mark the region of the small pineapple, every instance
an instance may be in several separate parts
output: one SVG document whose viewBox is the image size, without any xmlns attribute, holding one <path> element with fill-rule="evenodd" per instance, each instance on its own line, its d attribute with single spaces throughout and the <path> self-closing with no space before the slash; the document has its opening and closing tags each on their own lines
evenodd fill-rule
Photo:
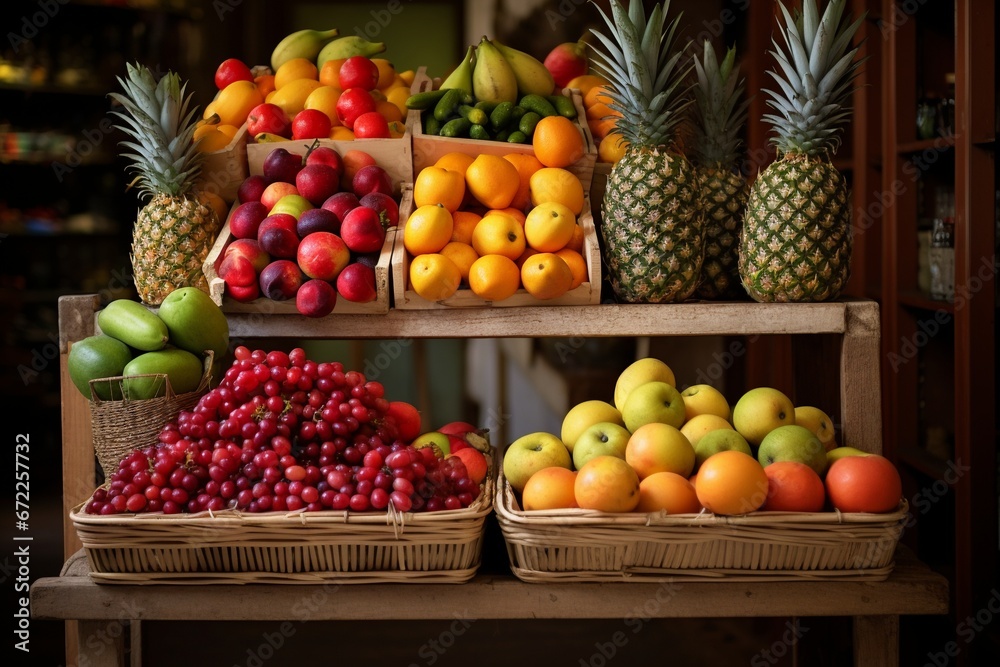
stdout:
<svg viewBox="0 0 1000 667">
<path fill-rule="evenodd" d="M 126 123 L 117 127 L 134 139 L 121 144 L 135 152 L 123 155 L 134 162 L 128 168 L 137 174 L 132 183 L 138 185 L 140 196 L 151 199 L 138 213 L 134 226 L 131 253 L 133 277 L 140 298 L 145 304 L 158 305 L 175 289 L 192 286 L 209 291 L 201 266 L 221 228 L 221 222 L 211 206 L 192 191 L 200 171 L 202 154 L 196 151 L 193 133 L 195 129 L 194 110 L 189 108 L 191 97 L 185 95 L 186 84 L 181 85 L 178 74 L 169 72 L 157 82 L 152 72 L 144 66 L 128 64 L 126 80 L 117 78 L 127 94 L 110 93 L 111 97 L 129 113 L 111 111 Z"/>
<path fill-rule="evenodd" d="M 720 64 L 709 40 L 705 40 L 702 60 L 693 59 L 698 81 L 694 91 L 696 101 L 695 132 L 692 161 L 695 166 L 705 225 L 705 254 L 697 296 L 706 299 L 726 299 L 745 298 L 738 271 L 738 245 L 749 188 L 739 169 L 740 132 L 747 118 L 748 99 L 744 99 L 744 82 L 739 80 L 735 49 L 730 48 Z"/>
<path fill-rule="evenodd" d="M 594 64 L 609 81 L 610 107 L 620 113 L 616 130 L 629 144 L 622 158 L 611 169 L 602 206 L 602 232 L 610 281 L 618 298 L 628 302 L 664 303 L 682 301 L 693 294 L 700 278 L 703 254 L 703 235 L 694 168 L 676 146 L 677 132 L 684 108 L 690 103 L 685 82 L 691 69 L 680 67 L 681 50 L 676 47 L 675 35 L 680 16 L 666 24 L 669 0 L 654 6 L 647 21 L 641 0 L 630 0 L 627 11 L 620 0 L 611 0 L 611 19 L 601 10 L 601 14 L 610 31 L 609 36 L 593 30 L 604 50 L 596 49 Z"/>
<path fill-rule="evenodd" d="M 776 41 L 774 54 L 782 72 L 768 72 L 777 83 L 779 91 L 767 90 L 770 107 L 776 112 L 763 116 L 771 125 L 779 158 L 759 174 L 751 189 L 740 246 L 739 267 L 743 285 L 752 298 L 761 302 L 816 302 L 837 299 L 849 278 L 852 243 L 850 207 L 845 177 L 830 162 L 839 145 L 841 125 L 851 112 L 846 106 L 860 62 L 854 60 L 857 48 L 851 48 L 851 41 L 863 18 L 851 23 L 844 13 L 847 0 L 830 0 L 821 18 L 815 0 L 804 0 L 802 10 L 794 16 L 780 3 L 785 22 L 781 29 L 785 44 L 783 49 Z"/>
</svg>

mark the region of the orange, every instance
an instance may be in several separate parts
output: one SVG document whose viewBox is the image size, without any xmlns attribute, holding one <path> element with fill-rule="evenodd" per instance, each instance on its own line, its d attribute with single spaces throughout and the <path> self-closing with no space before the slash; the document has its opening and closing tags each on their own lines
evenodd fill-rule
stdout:
<svg viewBox="0 0 1000 667">
<path fill-rule="evenodd" d="M 584 244 L 585 234 L 583 227 L 579 224 L 577 224 L 572 238 L 566 247 L 567 249 L 582 253 Z"/>
<path fill-rule="evenodd" d="M 573 173 L 561 168 L 548 167 L 539 170 L 532 175 L 530 180 L 531 202 L 535 206 L 548 202 L 557 202 L 567 206 L 576 216 L 582 212 L 584 204 L 584 190 L 581 182 Z"/>
<path fill-rule="evenodd" d="M 442 167 L 460 173 L 464 176 L 469 165 L 474 161 L 475 157 L 466 153 L 456 152 L 451 152 L 443 155 L 435 162 L 434 166 Z"/>
<path fill-rule="evenodd" d="M 405 102 L 410 95 L 409 89 L 401 86 L 395 86 L 385 91 L 386 93 L 386 101 L 387 101 L 395 105 L 404 119 L 408 111 Z"/>
<path fill-rule="evenodd" d="M 460 270 L 451 259 L 437 253 L 429 253 L 415 257 L 411 263 L 409 273 L 411 286 L 418 295 L 429 301 L 436 301 L 448 298 L 456 292 L 461 282 Z"/>
<path fill-rule="evenodd" d="M 606 83 L 589 88 L 583 95 L 583 106 L 588 109 L 599 104 L 609 104 L 612 100 L 608 93 L 610 89 Z"/>
<path fill-rule="evenodd" d="M 664 471 L 655 473 L 641 480 L 639 488 L 639 502 L 635 511 L 644 513 L 664 511 L 668 514 L 675 514 L 698 513 L 703 508 L 698 500 L 694 485 L 686 478 L 676 473 Z"/>
<path fill-rule="evenodd" d="M 516 293 L 520 286 L 520 271 L 514 261 L 505 256 L 493 254 L 480 257 L 472 264 L 468 276 L 469 287 L 476 296 L 489 301 L 501 301 L 508 298 Z"/>
<path fill-rule="evenodd" d="M 613 109 L 603 102 L 598 103 L 586 108 L 586 118 L 589 120 L 601 120 L 610 116 L 620 116 L 620 113 L 616 113 Z"/>
<path fill-rule="evenodd" d="M 384 58 L 370 58 L 371 62 L 375 64 L 378 70 L 379 76 L 375 87 L 380 90 L 384 90 L 390 86 L 396 78 L 396 71 L 393 64 L 388 60 Z"/>
<path fill-rule="evenodd" d="M 589 74 L 585 74 L 573 78 L 567 83 L 566 88 L 575 88 L 581 91 L 581 95 L 585 96 L 593 87 L 606 85 L 607 81 L 603 78 L 599 76 Z"/>
<path fill-rule="evenodd" d="M 569 290 L 573 282 L 573 273 L 565 261 L 555 253 L 539 253 L 532 256 L 521 266 L 521 281 L 527 292 L 536 299 L 545 300 L 561 296 Z"/>
<path fill-rule="evenodd" d="M 456 212 L 463 202 L 465 194 L 465 178 L 457 172 L 448 170 L 442 167 L 431 166 L 423 168 L 418 174 L 413 186 L 413 196 L 414 206 L 418 207 L 429 204 L 441 204 L 451 212 Z"/>
<path fill-rule="evenodd" d="M 470 274 L 470 269 L 479 257 L 478 253 L 468 244 L 455 241 L 450 241 L 441 249 L 440 253 L 454 262 L 459 269 L 461 275 L 463 280 L 468 281 Z"/>
<path fill-rule="evenodd" d="M 230 207 L 222 197 L 214 192 L 207 190 L 202 190 L 197 192 L 198 200 L 213 210 L 220 221 L 225 221 L 228 215 Z"/>
<path fill-rule="evenodd" d="M 610 134 L 616 131 L 617 125 L 617 119 L 613 118 L 605 119 L 588 119 L 587 122 L 592 135 L 599 143 Z"/>
<path fill-rule="evenodd" d="M 623 460 L 614 456 L 600 455 L 591 459 L 578 470 L 574 486 L 574 495 L 580 508 L 611 512 L 629 512 L 635 510 L 640 498 L 640 481 L 635 471 Z"/>
<path fill-rule="evenodd" d="M 725 450 L 709 456 L 699 467 L 695 487 L 699 500 L 706 509 L 716 514 L 725 515 L 742 515 L 759 509 L 765 502 L 769 485 L 768 478 L 759 462 L 751 456 L 737 450 Z"/>
<path fill-rule="evenodd" d="M 769 486 L 766 501 L 761 509 L 767 511 L 785 511 L 816 512 L 823 511 L 826 495 L 823 481 L 813 469 L 803 462 L 790 461 L 777 461 L 765 467 L 764 471 L 768 478 Z"/>
<path fill-rule="evenodd" d="M 333 140 L 340 140 L 347 141 L 354 140 L 355 136 L 352 130 L 341 125 L 332 127 L 329 138 Z"/>
<path fill-rule="evenodd" d="M 512 153 L 502 156 L 514 165 L 518 172 L 519 178 L 519 186 L 510 206 L 522 210 L 527 209 L 530 202 L 530 176 L 544 166 L 534 155 L 523 153 Z"/>
<path fill-rule="evenodd" d="M 573 281 L 570 287 L 571 290 L 576 288 L 585 282 L 587 282 L 589 277 L 586 262 L 582 255 L 576 251 L 568 248 L 564 248 L 554 253 L 565 261 L 569 267 L 573 275 Z"/>
<path fill-rule="evenodd" d="M 843 512 L 874 512 L 879 513 L 893 511 L 898 507 L 902 493 L 899 473 L 889 460 L 879 455 L 847 456 L 834 461 L 826 472 L 825 482 L 827 494 L 833 507 Z"/>
<path fill-rule="evenodd" d="M 481 154 L 474 159 L 465 172 L 465 180 L 470 193 L 481 203 L 488 208 L 495 209 L 502 209 L 510 206 L 513 199 L 519 188 L 520 178 L 514 165 L 500 156 Z"/>
<path fill-rule="evenodd" d="M 629 144 L 618 132 L 608 132 L 600 142 L 598 149 L 598 160 L 602 162 L 615 163 L 623 157 Z"/>
<path fill-rule="evenodd" d="M 694 447 L 679 429 L 666 423 L 651 422 L 638 427 L 632 432 L 625 449 L 625 460 L 634 468 L 641 480 L 657 472 L 672 472 L 687 478 L 694 470 L 696 457 Z"/>
<path fill-rule="evenodd" d="M 450 241 L 453 228 L 453 220 L 450 212 L 442 204 L 426 204 L 417 208 L 411 213 L 404 226 L 404 246 L 411 255 L 419 255 L 427 253 L 438 253 Z"/>
<path fill-rule="evenodd" d="M 275 78 L 273 74 L 263 74 L 254 78 L 254 82 L 263 97 L 269 93 L 275 90 Z"/>
<path fill-rule="evenodd" d="M 542 164 L 548 167 L 567 167 L 584 157 L 586 151 L 583 134 L 574 122 L 563 116 L 547 116 L 538 121 L 532 136 L 532 144 L 536 157 Z"/>
<path fill-rule="evenodd" d="M 557 466 L 551 466 L 537 471 L 530 476 L 522 491 L 522 507 L 525 511 L 554 509 L 577 508 L 574 489 L 577 472 Z"/>
<path fill-rule="evenodd" d="M 339 73 L 340 69 L 346 58 L 330 59 L 324 63 L 318 74 L 318 80 L 324 85 L 340 88 Z"/>
<path fill-rule="evenodd" d="M 563 204 L 556 202 L 546 202 L 535 207 L 528 213 L 524 224 L 526 240 L 529 246 L 541 252 L 554 253 L 564 248 L 572 238 L 576 224 L 576 216 Z"/>
<path fill-rule="evenodd" d="M 237 126 L 242 126 L 250 112 L 253 108 L 265 100 L 253 82 L 242 80 L 231 83 L 222 90 L 210 105 L 213 113 L 219 115 L 219 124 L 225 124 Z"/>
<path fill-rule="evenodd" d="M 404 114 L 395 104 L 387 100 L 380 100 L 376 102 L 375 110 L 383 116 L 387 122 L 402 122 L 404 119 Z"/>
<path fill-rule="evenodd" d="M 508 215 L 500 213 L 493 213 L 482 218 L 473 231 L 472 244 L 476 251 L 481 256 L 491 254 L 502 255 L 512 260 L 516 260 L 524 251 L 526 244 L 523 228 L 517 220 Z"/>
<path fill-rule="evenodd" d="M 474 229 L 481 219 L 481 216 L 473 212 L 468 211 L 458 210 L 453 213 L 453 230 L 451 240 L 469 244 L 471 245 L 473 233 Z"/>
<path fill-rule="evenodd" d="M 524 252 L 515 260 L 516 266 L 517 264 L 519 270 L 523 268 L 524 263 L 531 257 L 538 254 L 538 251 L 533 249 L 527 246 Z"/>
<path fill-rule="evenodd" d="M 485 212 L 483 216 L 499 213 L 508 215 L 514 218 L 523 226 L 526 220 L 526 216 L 523 210 L 511 206 L 503 209 L 491 209 Z"/>
<path fill-rule="evenodd" d="M 292 81 L 307 79 L 318 81 L 318 69 L 313 61 L 305 58 L 291 58 L 280 66 L 274 73 L 275 78 L 274 83 L 276 89 L 280 89 Z"/>
<path fill-rule="evenodd" d="M 341 93 L 340 89 L 329 86 L 321 85 L 310 92 L 304 102 L 303 109 L 315 109 L 321 111 L 330 119 L 332 128 L 342 124 L 336 111 L 336 105 Z"/>
<path fill-rule="evenodd" d="M 280 107 L 292 118 L 300 111 L 304 109 L 306 101 L 312 92 L 321 86 L 320 82 L 312 79 L 297 79 L 271 93 L 270 102 Z"/>
</svg>

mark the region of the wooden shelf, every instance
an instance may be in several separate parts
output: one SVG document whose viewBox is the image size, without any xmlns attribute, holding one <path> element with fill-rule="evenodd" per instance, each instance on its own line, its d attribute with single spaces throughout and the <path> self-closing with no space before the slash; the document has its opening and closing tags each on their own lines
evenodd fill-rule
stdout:
<svg viewBox="0 0 1000 667">
<path fill-rule="evenodd" d="M 949 313 L 954 313 L 954 303 L 947 301 L 935 299 L 926 293 L 918 290 L 905 290 L 899 292 L 898 299 L 901 304 L 914 308 L 930 311 L 941 311 Z"/>
<path fill-rule="evenodd" d="M 903 155 L 922 152 L 928 150 L 938 151 L 947 149 L 954 148 L 956 141 L 954 134 L 949 136 L 942 136 L 924 140 L 919 140 L 897 143 L 896 148 L 897 154 Z"/>
</svg>

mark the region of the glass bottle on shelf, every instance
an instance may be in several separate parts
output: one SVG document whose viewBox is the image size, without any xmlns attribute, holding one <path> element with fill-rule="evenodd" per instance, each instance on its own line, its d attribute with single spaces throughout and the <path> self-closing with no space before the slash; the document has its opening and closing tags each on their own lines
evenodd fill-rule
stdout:
<svg viewBox="0 0 1000 667">
<path fill-rule="evenodd" d="M 942 187 L 937 190 L 929 256 L 930 282 L 930 295 L 935 299 L 951 301 L 954 295 L 954 190 Z"/>
</svg>

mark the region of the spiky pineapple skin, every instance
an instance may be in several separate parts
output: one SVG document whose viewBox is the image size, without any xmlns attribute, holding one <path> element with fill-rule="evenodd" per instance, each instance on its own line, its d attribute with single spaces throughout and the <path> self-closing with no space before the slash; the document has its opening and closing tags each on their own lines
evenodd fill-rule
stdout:
<svg viewBox="0 0 1000 667">
<path fill-rule="evenodd" d="M 630 303 L 670 303 L 683 301 L 693 294 L 698 284 L 703 260 L 703 234 L 694 169 L 685 157 L 672 151 L 630 146 L 623 157 L 615 164 L 609 176 L 602 205 L 602 234 L 610 282 L 618 299 Z"/>
<path fill-rule="evenodd" d="M 851 215 L 846 179 L 827 159 L 791 154 L 777 160 L 761 172 L 751 188 L 740 246 L 739 269 L 744 288 L 753 299 L 759 302 L 819 302 L 837 299 L 849 279 L 852 246 Z"/>
<path fill-rule="evenodd" d="M 698 297 L 709 300 L 745 298 L 746 294 L 740 279 L 738 263 L 739 239 L 743 224 L 744 213 L 749 195 L 749 187 L 742 174 L 720 166 L 696 167 L 696 172 L 704 222 L 704 259 L 701 272 L 701 280 L 696 293 Z"/>
<path fill-rule="evenodd" d="M 220 221 L 213 210 L 193 196 L 174 197 L 159 193 L 139 211 L 134 225 L 131 257 L 134 281 L 140 300 L 149 305 L 158 305 L 174 290 L 182 287 L 193 286 L 208 292 L 208 287 L 202 267 L 220 229 Z"/>
</svg>

